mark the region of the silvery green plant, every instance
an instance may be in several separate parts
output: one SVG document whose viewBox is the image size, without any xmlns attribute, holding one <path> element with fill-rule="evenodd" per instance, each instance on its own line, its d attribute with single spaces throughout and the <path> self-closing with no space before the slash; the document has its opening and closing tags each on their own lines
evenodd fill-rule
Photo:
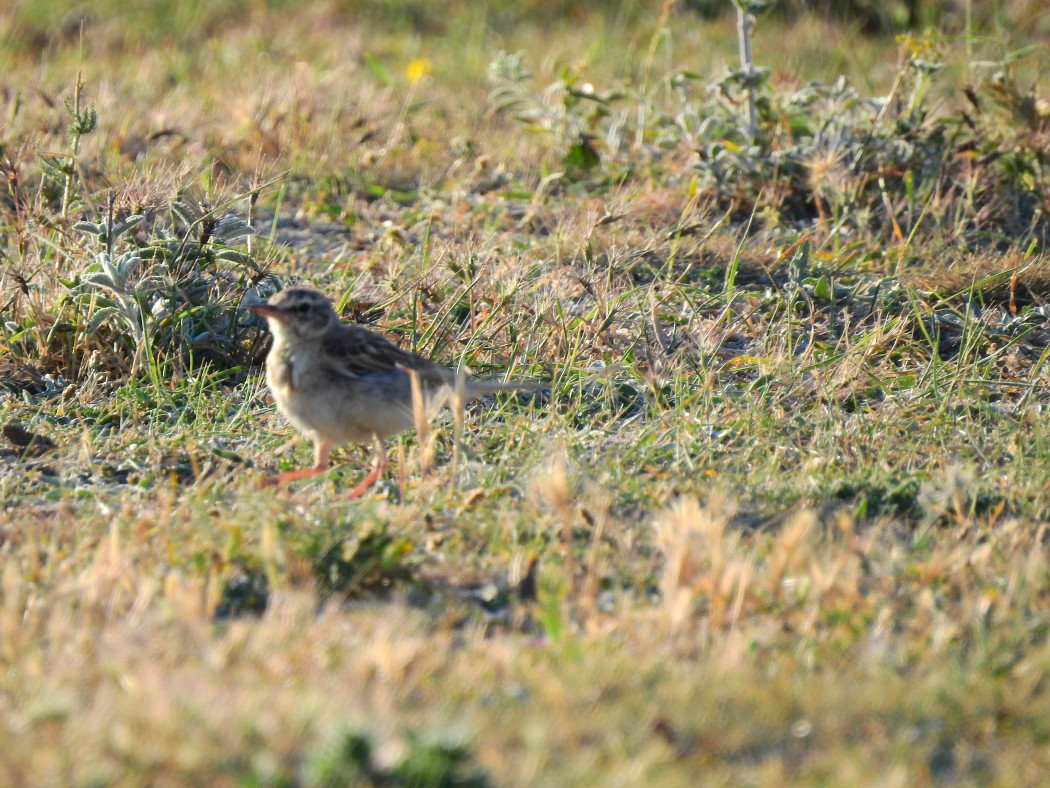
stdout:
<svg viewBox="0 0 1050 788">
<path fill-rule="evenodd" d="M 132 374 L 136 373 L 145 357 L 154 308 L 159 308 L 163 300 L 156 295 L 163 283 L 157 275 L 143 275 L 143 260 L 137 252 L 129 251 L 112 260 L 108 252 L 99 252 L 95 263 L 82 275 L 78 291 L 90 295 L 89 303 L 94 307 L 85 328 L 87 335 L 94 335 L 106 324 L 114 325 L 118 333 L 130 339 L 134 352 Z M 148 303 L 153 300 L 152 308 Z"/>
<path fill-rule="evenodd" d="M 155 377 L 159 357 L 177 353 L 192 361 L 198 356 L 236 362 L 239 344 L 237 303 L 246 288 L 268 278 L 248 250 L 238 245 L 256 233 L 250 223 L 232 213 L 216 219 L 210 210 L 196 210 L 182 200 L 171 203 L 171 223 L 155 222 L 148 238 L 139 237 L 146 218 L 138 213 L 117 220 L 111 215 L 99 221 L 82 221 L 73 226 L 102 247 L 90 265 L 74 280 L 66 283 L 72 297 L 87 314 L 84 339 L 106 332 L 114 346 L 122 346 L 131 355 L 131 375 L 136 375 L 146 366 Z"/>
<path fill-rule="evenodd" d="M 758 127 L 755 93 L 758 87 L 765 82 L 769 74 L 768 69 L 757 69 L 753 63 L 751 43 L 751 35 L 756 17 L 776 5 L 776 0 L 733 0 L 738 14 L 738 34 L 741 64 L 739 71 L 731 72 L 730 77 L 743 88 L 747 102 L 747 127 L 749 141 L 754 142 Z"/>
</svg>

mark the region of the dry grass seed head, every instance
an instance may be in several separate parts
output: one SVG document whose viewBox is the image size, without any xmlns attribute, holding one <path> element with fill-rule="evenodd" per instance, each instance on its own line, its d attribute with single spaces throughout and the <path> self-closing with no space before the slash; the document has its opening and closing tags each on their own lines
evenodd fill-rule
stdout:
<svg viewBox="0 0 1050 788">
<path fill-rule="evenodd" d="M 707 595 L 712 601 L 724 600 L 729 590 L 726 585 L 731 578 L 727 570 L 727 563 L 739 543 L 739 533 L 727 535 L 726 530 L 736 512 L 736 506 L 720 493 L 714 493 L 704 506 L 696 498 L 686 497 L 678 499 L 653 521 L 657 544 L 665 558 L 661 587 L 664 607 L 672 631 L 678 630 L 691 614 L 699 597 Z"/>
<path fill-rule="evenodd" d="M 545 467 L 538 469 L 531 481 L 530 489 L 539 501 L 548 505 L 556 512 L 562 521 L 571 520 L 571 490 L 569 477 L 568 462 L 563 452 L 559 452 L 554 454 L 551 460 Z"/>
</svg>

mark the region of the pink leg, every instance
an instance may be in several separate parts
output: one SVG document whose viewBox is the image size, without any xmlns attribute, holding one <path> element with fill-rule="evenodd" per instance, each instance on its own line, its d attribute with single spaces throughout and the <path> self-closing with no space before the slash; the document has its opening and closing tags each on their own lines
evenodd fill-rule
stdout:
<svg viewBox="0 0 1050 788">
<path fill-rule="evenodd" d="M 329 461 L 329 452 L 330 448 L 327 443 L 315 443 L 315 465 L 309 468 L 285 472 L 274 476 L 263 478 L 262 487 L 278 486 L 284 483 L 321 474 L 327 470 Z"/>
<path fill-rule="evenodd" d="M 383 441 L 377 436 L 375 440 L 376 451 L 376 455 L 372 470 L 349 494 L 349 498 L 353 499 L 361 497 L 382 477 L 387 468 L 387 455 Z"/>
</svg>

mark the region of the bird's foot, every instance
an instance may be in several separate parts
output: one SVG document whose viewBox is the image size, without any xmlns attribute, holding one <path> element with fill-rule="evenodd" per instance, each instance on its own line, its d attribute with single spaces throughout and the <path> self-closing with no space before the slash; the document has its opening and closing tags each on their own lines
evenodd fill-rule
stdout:
<svg viewBox="0 0 1050 788">
<path fill-rule="evenodd" d="M 348 495 L 348 499 L 355 499 L 363 497 L 370 489 L 374 487 L 380 477 L 381 473 L 379 468 L 374 467 L 366 477 L 356 486 L 352 489 Z"/>
<path fill-rule="evenodd" d="M 316 465 L 309 468 L 285 472 L 270 476 L 263 477 L 260 483 L 261 488 L 277 487 L 288 482 L 311 477 L 324 473 L 327 469 L 327 461 L 324 465 Z"/>
</svg>

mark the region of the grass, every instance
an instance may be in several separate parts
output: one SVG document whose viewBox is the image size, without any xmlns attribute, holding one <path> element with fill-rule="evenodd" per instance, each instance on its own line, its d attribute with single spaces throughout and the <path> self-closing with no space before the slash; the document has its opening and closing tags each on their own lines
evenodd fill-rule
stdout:
<svg viewBox="0 0 1050 788">
<path fill-rule="evenodd" d="M 759 127 L 755 145 L 744 137 L 732 16 L 702 21 L 686 9 L 624 6 L 604 16 L 539 3 L 468 10 L 369 4 L 172 3 L 146 13 L 107 4 L 86 17 L 55 1 L 3 10 L 0 283 L 0 784 L 412 785 L 789 783 L 1040 783 L 1050 729 L 1047 524 L 1050 519 L 1047 341 L 1046 98 L 1039 90 L 1045 36 L 1022 1 L 974 21 L 970 35 L 869 36 L 814 17 L 760 18 L 755 33 Z M 279 491 L 258 489 L 261 476 L 309 462 L 310 446 L 276 415 L 260 375 L 266 331 L 240 304 L 299 281 L 324 289 L 347 318 L 373 323 L 404 346 L 483 375 L 551 380 L 549 393 L 493 398 L 467 408 L 460 446 L 450 417 L 390 442 L 391 476 L 364 502 L 345 499 L 370 461 L 367 448 L 344 448 L 330 473 Z"/>
</svg>

